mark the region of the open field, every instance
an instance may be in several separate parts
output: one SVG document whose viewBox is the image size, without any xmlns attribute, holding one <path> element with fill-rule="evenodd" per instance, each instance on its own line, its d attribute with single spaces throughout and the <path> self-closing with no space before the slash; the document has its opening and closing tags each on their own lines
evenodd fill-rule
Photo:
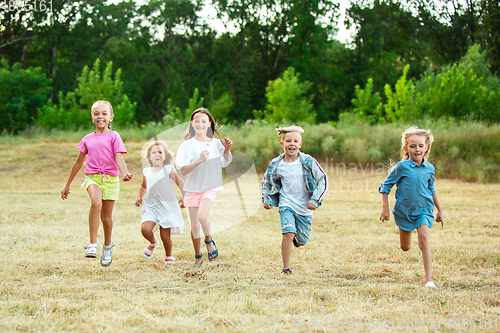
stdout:
<svg viewBox="0 0 500 333">
<path fill-rule="evenodd" d="M 333 331 L 335 326 L 348 331 L 387 331 L 386 327 L 394 327 L 394 331 L 442 332 L 459 331 L 500 332 L 500 185 L 467 183 L 454 180 L 436 179 L 436 189 L 444 211 L 445 227 L 435 224 L 430 233 L 433 253 L 434 279 L 439 288 L 435 291 L 424 288 L 424 271 L 415 233 L 410 252 L 402 252 L 399 248 L 398 232 L 394 222 L 378 222 L 382 201 L 376 190 L 384 177 L 377 168 L 342 169 L 330 168 L 330 190 L 323 204 L 314 215 L 310 244 L 292 253 L 293 276 L 281 276 L 280 231 L 277 210 L 267 211 L 254 203 L 260 201 L 258 190 L 259 177 L 241 180 L 239 186 L 253 197 L 244 199 L 248 211 L 254 214 L 247 219 L 242 218 L 238 196 L 230 183 L 218 196 L 211 214 L 212 224 L 220 230 L 213 235 L 221 255 L 217 261 L 208 262 L 204 248 L 205 262 L 201 269 L 191 269 L 193 254 L 186 217 L 184 235 L 174 237 L 175 266 L 163 265 L 164 250 L 159 248 L 152 260 L 143 259 L 142 252 L 147 243 L 140 234 L 140 210 L 133 205 L 141 179 L 140 149 L 144 143 L 125 142 L 129 153 L 124 158 L 135 179 L 122 185 L 120 199 L 115 206 L 113 238 L 115 243 L 113 264 L 107 268 L 100 267 L 98 260 L 84 258 L 83 246 L 88 242 L 88 194 L 79 186 L 83 179 L 83 169 L 72 184 L 69 200 L 62 202 L 59 194 L 77 154 L 77 141 L 53 143 L 0 144 L 0 319 L 0 331 L 55 332 L 155 332 L 178 331 L 201 332 L 254 332 Z M 101 227 L 98 241 L 100 252 L 103 239 Z M 234 220 L 234 214 L 240 214 L 240 220 Z"/>
</svg>

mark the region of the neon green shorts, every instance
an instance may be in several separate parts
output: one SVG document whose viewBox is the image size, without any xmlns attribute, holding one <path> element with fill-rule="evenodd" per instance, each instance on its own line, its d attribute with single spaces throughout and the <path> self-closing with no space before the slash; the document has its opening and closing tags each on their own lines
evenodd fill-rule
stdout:
<svg viewBox="0 0 500 333">
<path fill-rule="evenodd" d="M 86 189 L 92 184 L 96 185 L 101 189 L 102 193 L 102 200 L 118 200 L 119 198 L 120 184 L 119 177 L 115 176 L 96 174 L 89 174 L 85 176 L 85 187 Z"/>
</svg>

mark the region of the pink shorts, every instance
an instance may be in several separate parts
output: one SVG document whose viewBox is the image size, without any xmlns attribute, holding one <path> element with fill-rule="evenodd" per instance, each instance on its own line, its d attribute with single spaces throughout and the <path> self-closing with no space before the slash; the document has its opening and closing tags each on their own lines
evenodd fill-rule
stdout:
<svg viewBox="0 0 500 333">
<path fill-rule="evenodd" d="M 201 200 L 205 198 L 209 199 L 213 202 L 215 200 L 216 196 L 216 191 L 211 190 L 200 193 L 186 191 L 184 197 L 184 206 L 189 207 L 199 207 L 199 204 Z"/>
</svg>

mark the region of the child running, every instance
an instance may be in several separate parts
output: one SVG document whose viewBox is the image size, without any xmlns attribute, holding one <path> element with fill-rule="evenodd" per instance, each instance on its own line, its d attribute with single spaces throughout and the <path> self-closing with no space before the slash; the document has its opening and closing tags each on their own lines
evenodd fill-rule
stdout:
<svg viewBox="0 0 500 333">
<path fill-rule="evenodd" d="M 195 253 L 195 261 L 191 267 L 199 268 L 203 263 L 201 248 L 201 235 L 200 224 L 205 237 L 204 241 L 207 248 L 209 261 L 216 260 L 219 256 L 217 247 L 211 236 L 211 226 L 208 215 L 216 196 L 216 191 L 223 190 L 222 171 L 221 167 L 227 167 L 232 160 L 231 148 L 233 143 L 227 136 L 223 142 L 213 136 L 218 133 L 214 119 L 208 110 L 201 107 L 192 113 L 187 134 L 184 137 L 185 141 L 179 146 L 176 156 L 176 166 L 182 174 L 187 176 L 184 186 L 184 204 L 189 210 L 191 226 L 191 236 Z"/>
<path fill-rule="evenodd" d="M 403 251 L 408 251 L 411 246 L 411 235 L 413 230 L 417 229 L 418 243 L 422 253 L 425 275 L 425 287 L 436 288 L 435 284 L 432 280 L 432 258 L 429 240 L 429 230 L 432 226 L 434 218 L 433 212 L 434 206 L 437 208 L 436 221 L 443 226 L 442 211 L 434 187 L 434 179 L 435 170 L 432 164 L 426 161 L 430 153 L 432 143 L 434 139 L 430 131 L 413 126 L 407 129 L 403 134 L 401 152 L 402 160 L 395 165 L 388 176 L 380 186 L 379 191 L 382 195 L 383 208 L 380 217 L 381 222 L 388 221 L 390 217 L 388 197 L 392 187 L 396 184 L 397 188 L 395 195 L 396 201 L 393 208 L 393 213 L 396 224 L 399 228 L 400 246 Z"/>
<path fill-rule="evenodd" d="M 183 180 L 177 175 L 173 166 L 173 154 L 167 148 L 166 144 L 162 141 L 153 141 L 148 145 L 145 157 L 151 167 L 143 168 L 143 178 L 135 204 L 139 208 L 144 201 L 141 211 L 141 230 L 142 234 L 150 244 L 144 251 L 145 258 L 151 259 L 158 245 L 158 241 L 154 238 L 154 232 L 159 225 L 160 231 L 160 236 L 162 240 L 166 254 L 165 260 L 165 264 L 174 264 L 175 259 L 172 255 L 172 245 L 171 234 L 182 234 L 184 225 L 182 215 L 178 203 L 182 204 L 182 198 L 178 202 L 173 191 L 172 182 L 175 182 L 183 195 Z"/>
<path fill-rule="evenodd" d="M 272 160 L 264 175 L 261 188 L 263 205 L 266 210 L 275 207 L 279 207 L 282 236 L 281 248 L 283 264 L 283 269 L 281 274 L 286 275 L 292 274 L 290 267 L 293 246 L 298 247 L 305 245 L 309 241 L 313 213 L 321 204 L 326 194 L 328 186 L 328 177 L 316 159 L 298 150 L 302 147 L 302 139 L 301 134 L 305 131 L 300 127 L 293 125 L 288 127 L 276 129 L 281 137 L 280 144 L 285 152 Z"/>
<path fill-rule="evenodd" d="M 112 249 L 114 245 L 111 240 L 113 223 L 112 214 L 115 202 L 119 197 L 120 182 L 118 176 L 121 171 L 124 181 L 130 181 L 133 175 L 128 172 L 126 164 L 122 156 L 126 151 L 120 135 L 115 131 L 111 131 L 110 126 L 114 116 L 111 104 L 106 101 L 96 101 L 91 108 L 92 121 L 96 127 L 96 131 L 85 136 L 78 145 L 80 152 L 71 170 L 67 183 L 61 191 L 61 199 L 66 200 L 70 192 L 70 185 L 82 166 L 87 156 L 85 172 L 85 186 L 91 200 L 89 215 L 90 244 L 85 247 L 85 256 L 89 258 L 97 258 L 97 236 L 100 218 L 102 222 L 104 233 L 104 243 L 100 262 L 102 266 L 107 267 L 112 263 Z"/>
</svg>

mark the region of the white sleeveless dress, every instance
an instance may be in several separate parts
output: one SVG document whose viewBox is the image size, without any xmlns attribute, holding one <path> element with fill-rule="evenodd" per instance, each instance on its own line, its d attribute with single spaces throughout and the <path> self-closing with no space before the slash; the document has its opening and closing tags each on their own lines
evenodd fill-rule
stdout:
<svg viewBox="0 0 500 333">
<path fill-rule="evenodd" d="M 174 168 L 167 164 L 163 169 L 156 173 L 152 172 L 150 167 L 143 169 L 143 174 L 146 179 L 147 187 L 147 192 L 144 199 L 144 203 L 141 210 L 141 223 L 148 221 L 152 221 L 163 228 L 171 228 L 171 234 L 182 234 L 184 223 L 178 201 L 173 191 L 173 182 L 169 175 Z"/>
</svg>

